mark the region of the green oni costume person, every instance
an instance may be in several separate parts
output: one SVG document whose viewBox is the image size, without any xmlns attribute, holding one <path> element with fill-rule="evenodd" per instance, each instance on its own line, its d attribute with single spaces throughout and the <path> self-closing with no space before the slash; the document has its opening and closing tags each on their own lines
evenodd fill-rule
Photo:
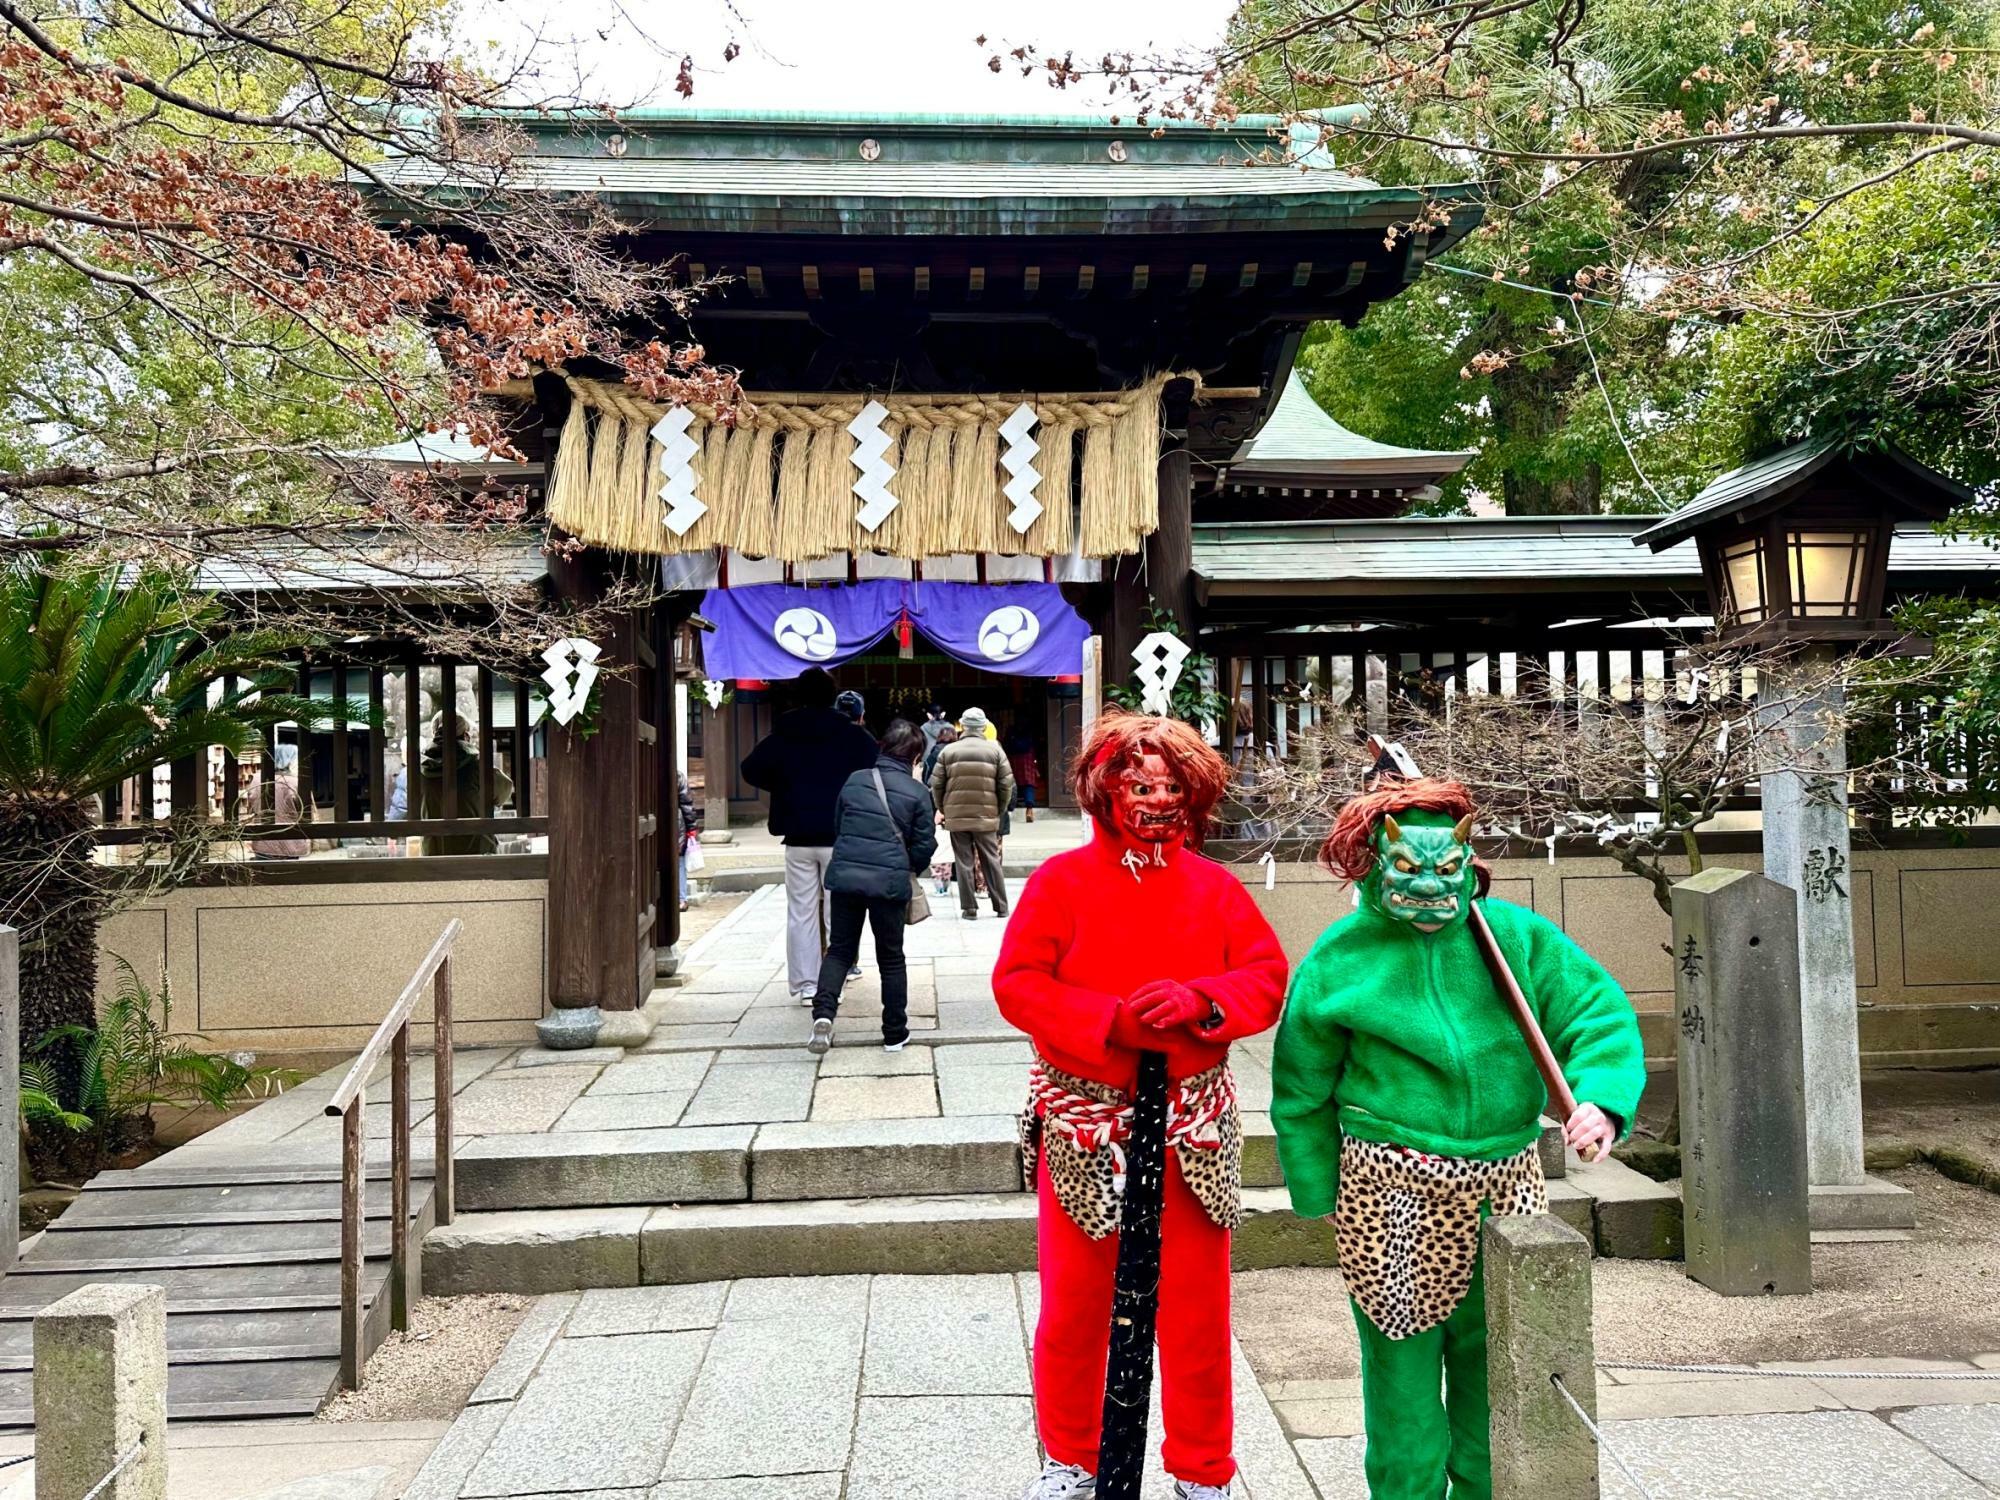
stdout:
<svg viewBox="0 0 2000 1500">
<path fill-rule="evenodd" d="M 1332 924 L 1294 975 L 1275 1047 L 1272 1118 L 1295 1212 L 1331 1219 L 1360 1337 L 1368 1482 L 1372 1500 L 1443 1500 L 1485 1500 L 1492 1491 L 1480 1219 L 1486 1214 L 1546 1212 L 1547 1200 L 1536 1144 L 1548 1094 L 1525 1041 L 1487 971 L 1466 917 L 1484 882 L 1469 843 L 1473 807 L 1457 783 L 1420 779 L 1391 782 L 1342 808 L 1321 861 L 1359 886 L 1358 909 Z M 1628 1131 L 1645 1081 L 1639 1028 L 1628 1000 L 1606 971 L 1553 924 L 1525 908 L 1486 898 L 1481 908 L 1579 1103 L 1565 1133 L 1571 1145 L 1604 1148 Z"/>
</svg>

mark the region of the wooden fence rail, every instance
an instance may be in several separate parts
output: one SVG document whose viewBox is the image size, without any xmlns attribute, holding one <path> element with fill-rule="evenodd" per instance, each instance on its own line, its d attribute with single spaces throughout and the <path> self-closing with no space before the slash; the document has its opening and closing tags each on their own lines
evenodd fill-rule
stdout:
<svg viewBox="0 0 2000 1500">
<path fill-rule="evenodd" d="M 464 928 L 460 919 L 450 920 L 326 1105 L 326 1115 L 342 1117 L 340 1383 L 343 1389 L 359 1388 L 365 1363 L 363 1288 L 366 1160 L 364 1119 L 366 1086 L 386 1048 L 391 1058 L 391 1217 L 388 1289 L 393 1329 L 404 1332 L 409 1326 L 406 1273 L 409 1260 L 410 1190 L 410 1115 L 409 1034 L 414 1008 L 427 983 L 432 986 L 434 1013 L 434 1196 L 437 1224 L 449 1224 L 453 1218 L 452 947 Z"/>
</svg>

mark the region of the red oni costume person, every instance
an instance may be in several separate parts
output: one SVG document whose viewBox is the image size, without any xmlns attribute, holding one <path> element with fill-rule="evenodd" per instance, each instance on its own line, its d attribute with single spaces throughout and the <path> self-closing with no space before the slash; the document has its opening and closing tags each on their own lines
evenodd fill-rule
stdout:
<svg viewBox="0 0 2000 1500">
<path fill-rule="evenodd" d="M 1157 1329 L 1165 1433 L 1164 1462 L 1182 1496 L 1226 1496 L 1234 1471 L 1229 1308 L 1230 1233 L 1240 1218 L 1240 1131 L 1228 1044 L 1274 1026 L 1282 1007 L 1288 967 L 1277 939 L 1238 877 L 1197 852 L 1229 773 L 1220 756 L 1188 725 L 1167 719 L 1108 712 L 1084 743 L 1074 773 L 1075 794 L 1096 825 L 1089 843 L 1043 862 L 1015 906 L 992 982 L 1000 1011 L 1035 1044 L 1029 1111 L 1023 1118 L 1024 1153 L 1039 1200 L 1038 1257 L 1042 1304 L 1033 1353 L 1038 1425 L 1048 1464 L 1031 1500 L 1079 1500 L 1094 1495 L 1131 1101 L 1141 1049 L 1167 1056 L 1168 1136 Z"/>
</svg>

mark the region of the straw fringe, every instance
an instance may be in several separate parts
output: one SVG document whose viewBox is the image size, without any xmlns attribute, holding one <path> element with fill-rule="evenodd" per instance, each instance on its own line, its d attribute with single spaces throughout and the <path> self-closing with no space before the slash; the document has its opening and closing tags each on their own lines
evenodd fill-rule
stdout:
<svg viewBox="0 0 2000 1500">
<path fill-rule="evenodd" d="M 573 405 L 565 423 L 549 491 L 550 516 L 560 527 L 596 545 L 633 552 L 682 553 L 726 545 L 744 553 L 803 563 L 839 551 L 881 551 L 907 560 L 975 552 L 1059 556 L 1076 549 L 1098 559 L 1133 552 L 1158 525 L 1157 465 L 1162 375 L 1129 392 L 1049 395 L 1036 400 L 1040 516 L 1024 535 L 1009 525 L 998 430 L 1017 402 L 976 396 L 888 396 L 892 492 L 900 504 L 873 534 L 858 526 L 852 440 L 844 429 L 868 398 L 839 395 L 811 402 L 791 398 L 736 412 L 736 426 L 723 426 L 715 409 L 698 405 L 688 435 L 698 443 L 695 493 L 708 510 L 681 538 L 664 529 L 660 497 L 662 449 L 648 435 L 663 409 L 616 385 L 572 379 Z"/>
</svg>

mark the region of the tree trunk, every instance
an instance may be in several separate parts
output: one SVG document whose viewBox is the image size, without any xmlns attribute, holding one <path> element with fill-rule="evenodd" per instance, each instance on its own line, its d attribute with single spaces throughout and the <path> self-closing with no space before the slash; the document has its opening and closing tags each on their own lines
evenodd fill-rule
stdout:
<svg viewBox="0 0 2000 1500">
<path fill-rule="evenodd" d="M 1503 476 L 1502 497 L 1508 515 L 1589 515 L 1601 511 L 1604 473 L 1601 464 L 1573 459 L 1558 466 L 1552 456 L 1562 453 L 1561 435 L 1570 418 L 1566 397 L 1579 380 L 1588 380 L 1588 357 L 1573 345 L 1553 351 L 1548 361 L 1531 368 L 1517 363 L 1495 376 L 1491 388 L 1492 416 L 1505 453 L 1528 456 L 1537 468 L 1526 470 L 1509 461 Z"/>
<path fill-rule="evenodd" d="M 90 806 L 70 797 L 7 794 L 0 799 L 0 895 L 0 921 L 21 931 L 21 1046 L 27 1056 L 51 1029 L 67 1025 L 96 1026 L 97 934 L 105 896 L 93 858 Z M 60 1103 L 73 1110 L 80 1097 L 80 1052 L 65 1045 L 42 1055 L 57 1081 Z"/>
</svg>

